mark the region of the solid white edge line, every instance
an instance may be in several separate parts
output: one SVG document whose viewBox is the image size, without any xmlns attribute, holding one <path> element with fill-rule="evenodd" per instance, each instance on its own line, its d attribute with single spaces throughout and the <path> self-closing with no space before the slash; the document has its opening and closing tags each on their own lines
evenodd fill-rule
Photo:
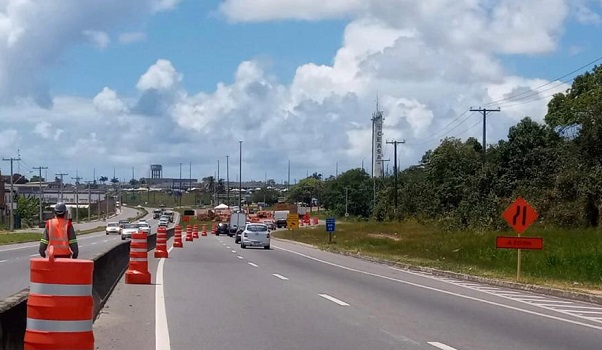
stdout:
<svg viewBox="0 0 602 350">
<path fill-rule="evenodd" d="M 258 267 L 258 265 L 251 262 L 248 262 L 248 264 L 254 267 Z"/>
<path fill-rule="evenodd" d="M 350 306 L 349 304 L 343 301 L 331 296 L 327 294 L 320 294 L 318 295 L 324 298 L 341 306 Z"/>
<path fill-rule="evenodd" d="M 428 344 L 433 346 L 442 350 L 458 350 L 452 347 L 439 342 L 427 342 Z"/>
<path fill-rule="evenodd" d="M 538 316 L 563 322 L 586 327 L 598 330 L 602 330 L 602 326 L 598 326 L 582 322 L 567 319 L 551 315 L 545 314 L 516 307 L 465 295 L 444 290 L 394 278 L 356 269 L 337 264 L 323 260 L 301 253 L 291 250 L 275 246 L 272 246 L 273 248 L 295 254 L 305 258 L 346 270 L 384 279 L 419 288 L 433 291 L 465 299 L 479 302 L 532 315 Z M 569 316 L 579 317 L 568 313 L 564 313 L 558 310 L 545 308 L 551 311 L 562 313 Z"/>
<path fill-rule="evenodd" d="M 166 258 L 161 258 L 158 264 L 155 291 L 155 323 L 156 349 L 161 350 L 171 350 L 170 343 L 169 332 L 167 319 L 163 283 L 163 269 Z M 168 253 L 173 250 L 173 245 L 168 249 Z"/>
<path fill-rule="evenodd" d="M 8 260 L 0 260 L 0 263 L 6 262 Z"/>
<path fill-rule="evenodd" d="M 290 279 L 286 277 L 279 274 L 273 274 L 273 276 L 278 278 L 282 280 L 288 280 Z"/>
</svg>

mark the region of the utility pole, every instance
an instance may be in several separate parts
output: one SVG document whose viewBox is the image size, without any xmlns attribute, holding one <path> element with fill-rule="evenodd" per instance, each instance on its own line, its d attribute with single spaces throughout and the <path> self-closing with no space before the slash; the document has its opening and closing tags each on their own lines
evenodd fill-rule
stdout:
<svg viewBox="0 0 602 350">
<path fill-rule="evenodd" d="M 88 187 L 88 219 L 90 222 L 91 218 L 91 186 L 93 182 L 94 181 L 85 181 Z"/>
<path fill-rule="evenodd" d="M 389 144 L 393 144 L 394 146 L 394 213 L 397 214 L 398 202 L 398 175 L 397 154 L 397 148 L 398 144 L 404 144 L 406 140 L 401 140 L 403 141 L 388 141 L 385 143 Z"/>
<path fill-rule="evenodd" d="M 10 161 L 10 174 L 11 172 L 10 179 L 10 231 L 14 231 L 14 193 L 13 164 L 16 160 L 18 162 L 21 160 L 20 157 L 16 158 L 3 158 L 3 161 Z"/>
<path fill-rule="evenodd" d="M 179 187 L 178 185 L 179 192 L 178 190 L 179 198 L 179 205 L 181 208 L 182 202 L 182 193 L 181 189 L 182 179 L 182 164 L 180 161 L 179 178 Z"/>
<path fill-rule="evenodd" d="M 72 177 L 73 180 L 75 180 L 75 186 L 76 204 L 76 219 L 75 217 L 76 222 L 79 222 L 79 205 L 78 188 L 79 182 L 82 178 L 78 176 L 78 173 L 76 169 L 76 177 Z"/>
<path fill-rule="evenodd" d="M 55 176 L 59 176 L 60 178 L 60 190 L 59 188 L 60 193 L 59 198 L 59 202 L 63 202 L 63 198 L 64 184 L 63 177 L 68 175 L 68 173 L 57 173 L 59 174 L 55 174 Z"/>
<path fill-rule="evenodd" d="M 335 167 L 335 178 L 339 177 L 338 176 L 338 162 L 336 162 Z"/>
<path fill-rule="evenodd" d="M 227 164 L 226 163 L 227 176 L 226 174 L 227 180 L 226 178 L 227 185 L 226 183 L 227 191 L 227 205 L 230 206 L 230 195 L 229 176 L 229 157 L 227 154 L 226 158 Z"/>
<path fill-rule="evenodd" d="M 34 170 L 38 170 L 39 172 L 39 216 L 40 224 L 43 220 L 43 203 L 42 174 L 42 170 L 44 169 L 48 169 L 48 167 L 45 167 L 41 166 L 39 167 L 33 167 Z"/>
<path fill-rule="evenodd" d="M 192 187 L 192 164 L 193 163 L 189 162 L 189 186 L 188 188 L 189 192 Z"/>
<path fill-rule="evenodd" d="M 242 213 L 242 144 L 243 140 L 239 140 L 239 204 L 238 202 L 239 209 Z M 289 163 L 290 165 L 290 160 Z"/>
<path fill-rule="evenodd" d="M 220 173 L 220 162 L 218 158 L 217 163 L 217 192 L 216 201 L 216 205 L 219 205 L 220 200 L 219 197 L 220 193 L 219 189 Z"/>
<path fill-rule="evenodd" d="M 486 118 L 488 113 L 493 112 L 500 112 L 500 108 L 489 109 L 487 108 L 472 108 L 471 106 L 470 111 L 473 112 L 478 112 L 482 113 L 483 121 L 483 138 L 482 142 L 483 152 L 483 159 L 485 162 L 486 158 L 486 151 L 487 147 L 486 140 Z"/>
<path fill-rule="evenodd" d="M 384 159 L 382 159 L 380 160 L 382 164 L 382 168 L 384 169 L 384 163 L 390 161 L 390 159 L 386 159 L 386 160 Z M 385 174 L 384 170 L 383 173 L 383 179 L 385 175 Z"/>
<path fill-rule="evenodd" d="M 290 167 L 291 163 L 289 159 L 288 164 L 288 170 L 287 187 L 287 192 L 289 191 L 290 187 Z"/>
</svg>

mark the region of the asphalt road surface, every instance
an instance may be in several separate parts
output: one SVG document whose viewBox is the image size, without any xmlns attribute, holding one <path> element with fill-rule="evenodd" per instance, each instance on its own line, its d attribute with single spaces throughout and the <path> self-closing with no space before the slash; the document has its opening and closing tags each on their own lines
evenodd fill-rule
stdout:
<svg viewBox="0 0 602 350">
<path fill-rule="evenodd" d="M 600 349 L 602 342 L 602 306 L 411 272 L 325 252 L 301 245 L 272 240 L 272 250 L 256 249 L 242 249 L 228 237 L 210 235 L 194 242 L 185 242 L 184 249 L 173 249 L 168 258 L 152 264 L 153 286 L 120 285 L 107 304 L 108 314 L 95 322 L 95 335 L 100 349 L 109 344 L 113 349 L 148 348 L 153 337 L 157 349 L 380 349 L 505 350 Z"/>
<path fill-rule="evenodd" d="M 32 257 L 39 257 L 39 242 L 31 242 L 27 243 L 0 246 L 0 281 L 0 299 L 3 299 L 24 289 L 29 287 L 30 270 L 29 266 L 29 262 Z M 121 242 L 119 235 L 106 235 L 103 228 L 101 232 L 82 235 L 78 236 L 79 254 L 79 259 L 89 259 L 115 245 Z M 138 210 L 131 208 L 123 207 L 121 213 L 115 217 L 109 218 L 109 222 L 132 218 L 137 215 Z M 103 221 L 95 221 L 89 223 L 75 224 L 76 230 L 83 230 L 95 228 L 107 224 Z M 154 233 L 157 226 L 157 222 L 152 220 L 152 212 L 145 217 L 151 225 Z"/>
</svg>

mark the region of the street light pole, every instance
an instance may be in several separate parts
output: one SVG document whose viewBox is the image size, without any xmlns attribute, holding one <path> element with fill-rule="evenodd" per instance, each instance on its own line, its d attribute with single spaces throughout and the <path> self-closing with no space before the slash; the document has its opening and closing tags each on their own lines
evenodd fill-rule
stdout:
<svg viewBox="0 0 602 350">
<path fill-rule="evenodd" d="M 229 180 L 229 157 L 227 154 L 226 158 L 227 164 L 227 170 L 226 168 L 227 174 L 227 180 L 226 178 L 227 185 L 226 183 L 227 191 L 227 205 L 230 206 L 230 197 Z"/>
<path fill-rule="evenodd" d="M 238 205 L 240 210 L 242 211 L 242 144 L 243 140 L 239 140 L 239 201 Z"/>
<path fill-rule="evenodd" d="M 78 173 L 76 169 L 76 176 L 77 177 L 71 178 L 75 180 L 75 186 L 76 204 L 76 222 L 79 222 L 79 203 L 78 190 L 79 180 L 82 178 L 78 176 Z"/>
<path fill-rule="evenodd" d="M 16 161 L 21 161 L 20 157 L 16 158 L 3 158 L 3 161 L 10 161 L 10 174 L 11 172 L 10 179 L 10 186 L 11 190 L 10 197 L 10 231 L 14 230 L 14 190 L 13 169 L 13 162 Z"/>
<path fill-rule="evenodd" d="M 179 180 L 179 187 L 178 185 L 179 192 L 178 190 L 179 198 L 179 205 L 181 208 L 182 196 L 181 190 L 182 174 L 182 163 L 180 162 Z"/>
<path fill-rule="evenodd" d="M 348 217 L 349 216 L 348 211 L 348 189 L 346 186 L 345 191 L 346 191 L 345 198 L 345 217 Z"/>
<path fill-rule="evenodd" d="M 32 168 L 39 171 L 39 179 L 38 177 L 39 185 L 39 220 L 41 224 L 43 220 L 43 203 L 42 174 L 42 170 L 44 169 L 48 169 L 48 167 L 45 167 L 41 166 L 40 167 L 36 167 Z"/>
</svg>

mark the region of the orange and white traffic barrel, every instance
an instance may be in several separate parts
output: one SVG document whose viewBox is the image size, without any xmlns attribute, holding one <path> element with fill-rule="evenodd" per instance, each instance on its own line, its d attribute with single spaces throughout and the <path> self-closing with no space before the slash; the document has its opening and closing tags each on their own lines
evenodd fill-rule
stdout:
<svg viewBox="0 0 602 350">
<path fill-rule="evenodd" d="M 189 225 L 189 226 L 186 227 L 186 241 L 193 241 L 193 227 Z"/>
<path fill-rule="evenodd" d="M 148 267 L 148 254 L 147 233 L 140 231 L 132 234 L 130 245 L 130 259 L 128 269 L 125 274 L 125 284 L 151 284 L 151 276 Z"/>
<path fill-rule="evenodd" d="M 202 225 L 202 236 L 207 236 L 207 225 Z"/>
<path fill-rule="evenodd" d="M 194 239 L 198 239 L 199 237 L 199 229 L 198 225 L 194 225 L 193 228 L 193 237 Z"/>
<path fill-rule="evenodd" d="M 214 234 L 214 236 L 217 232 L 217 225 L 218 224 L 214 223 L 212 225 L 212 234 Z"/>
<path fill-rule="evenodd" d="M 93 320 L 93 304 L 92 289 L 94 262 L 90 260 L 63 258 L 54 258 L 54 246 L 49 246 L 47 258 L 31 258 L 30 263 L 30 292 L 27 304 L 27 322 L 24 344 L 24 350 L 43 349 L 94 349 Z"/>
<path fill-rule="evenodd" d="M 167 231 L 165 227 L 164 226 L 160 226 L 157 230 L 156 245 L 154 255 L 155 258 L 168 258 L 167 243 Z"/>
<path fill-rule="evenodd" d="M 177 248 L 181 248 L 183 247 L 182 236 L 182 228 L 180 225 L 176 225 L 174 230 L 174 240 L 173 247 Z"/>
</svg>

